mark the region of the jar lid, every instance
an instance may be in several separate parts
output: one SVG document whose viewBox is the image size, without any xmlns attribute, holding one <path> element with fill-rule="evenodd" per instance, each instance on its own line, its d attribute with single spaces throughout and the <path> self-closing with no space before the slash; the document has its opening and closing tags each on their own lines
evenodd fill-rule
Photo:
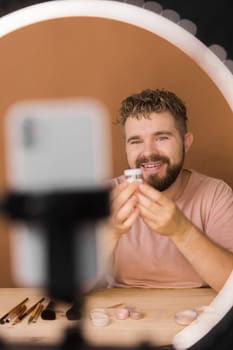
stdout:
<svg viewBox="0 0 233 350">
<path fill-rule="evenodd" d="M 124 174 L 125 176 L 129 176 L 142 175 L 142 170 L 139 168 L 135 168 L 133 169 L 128 169 L 124 170 Z"/>
</svg>

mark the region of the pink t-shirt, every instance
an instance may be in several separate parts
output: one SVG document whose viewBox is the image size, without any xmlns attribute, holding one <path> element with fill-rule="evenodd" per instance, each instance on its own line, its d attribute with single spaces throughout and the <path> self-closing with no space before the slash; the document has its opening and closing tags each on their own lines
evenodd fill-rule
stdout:
<svg viewBox="0 0 233 350">
<path fill-rule="evenodd" d="M 206 285 L 187 260 L 179 251 L 170 239 L 160 235 L 150 229 L 140 217 L 136 222 L 128 233 L 121 236 L 115 250 L 114 263 L 114 275 L 112 286 L 127 287 L 162 288 L 187 288 L 198 287 Z M 233 191 L 227 184 L 222 181 L 196 172 L 192 170 L 187 170 L 191 173 L 188 183 L 178 198 L 176 203 L 183 212 L 201 231 L 218 244 L 230 251 L 233 252 Z M 112 184 L 116 185 L 125 180 L 122 176 L 112 180 Z"/>
</svg>

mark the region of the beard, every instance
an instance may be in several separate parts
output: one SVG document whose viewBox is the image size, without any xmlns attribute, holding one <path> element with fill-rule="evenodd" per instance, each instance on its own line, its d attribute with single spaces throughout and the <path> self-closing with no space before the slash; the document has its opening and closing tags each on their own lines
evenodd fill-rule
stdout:
<svg viewBox="0 0 233 350">
<path fill-rule="evenodd" d="M 151 162 L 155 162 L 159 161 L 163 163 L 163 164 L 167 164 L 167 168 L 166 173 L 162 178 L 160 174 L 154 173 L 156 174 L 150 174 L 145 181 L 150 185 L 156 189 L 162 192 L 169 188 L 175 181 L 177 178 L 183 167 L 184 161 L 184 157 L 185 153 L 183 148 L 181 160 L 177 163 L 172 165 L 170 162 L 169 158 L 168 158 L 164 156 L 152 155 L 149 157 L 143 157 L 139 158 L 136 162 L 136 167 L 139 168 L 141 167 L 143 163 Z"/>
</svg>

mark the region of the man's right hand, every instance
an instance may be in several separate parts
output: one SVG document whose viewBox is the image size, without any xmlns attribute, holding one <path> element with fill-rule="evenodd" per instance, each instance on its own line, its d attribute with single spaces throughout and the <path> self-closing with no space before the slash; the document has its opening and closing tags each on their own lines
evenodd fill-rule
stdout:
<svg viewBox="0 0 233 350">
<path fill-rule="evenodd" d="M 118 235 L 125 233 L 129 230 L 137 218 L 139 214 L 139 210 L 137 207 L 137 203 L 138 201 L 136 193 L 138 189 L 138 183 L 136 182 L 130 183 L 124 182 L 115 187 L 112 191 L 111 196 L 111 209 L 110 224 L 114 232 Z"/>
</svg>

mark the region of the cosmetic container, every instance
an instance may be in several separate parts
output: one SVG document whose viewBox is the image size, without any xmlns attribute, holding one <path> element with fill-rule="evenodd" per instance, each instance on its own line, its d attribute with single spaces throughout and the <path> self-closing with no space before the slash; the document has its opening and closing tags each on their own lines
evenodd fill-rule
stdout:
<svg viewBox="0 0 233 350">
<path fill-rule="evenodd" d="M 132 182 L 136 181 L 140 183 L 144 182 L 143 181 L 142 170 L 139 168 L 135 168 L 133 169 L 128 169 L 124 170 L 124 174 L 126 181 L 131 183 Z"/>
</svg>

